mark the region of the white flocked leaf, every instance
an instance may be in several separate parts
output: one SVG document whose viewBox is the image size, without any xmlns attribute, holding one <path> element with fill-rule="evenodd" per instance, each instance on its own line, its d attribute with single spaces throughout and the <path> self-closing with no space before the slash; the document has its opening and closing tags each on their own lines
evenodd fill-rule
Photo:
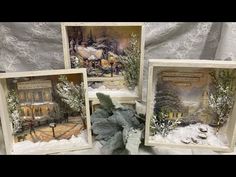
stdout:
<svg viewBox="0 0 236 177">
<path fill-rule="evenodd" d="M 126 148 L 129 152 L 129 154 L 138 154 L 139 146 L 141 142 L 142 132 L 142 130 L 137 129 L 133 129 L 129 131 L 128 137 L 126 145 Z"/>
<path fill-rule="evenodd" d="M 113 136 L 112 136 L 102 148 L 101 151 L 102 154 L 111 154 L 115 151 L 114 150 L 124 147 L 123 139 L 122 134 L 122 133 L 123 132 L 119 131 Z"/>
</svg>

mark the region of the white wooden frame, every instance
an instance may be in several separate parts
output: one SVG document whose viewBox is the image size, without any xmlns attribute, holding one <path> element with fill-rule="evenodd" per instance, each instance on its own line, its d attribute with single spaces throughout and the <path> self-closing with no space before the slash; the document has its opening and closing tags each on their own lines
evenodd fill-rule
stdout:
<svg viewBox="0 0 236 177">
<path fill-rule="evenodd" d="M 82 74 L 83 82 L 84 82 L 85 96 L 86 115 L 87 131 L 88 141 L 88 145 L 81 147 L 80 147 L 69 149 L 52 150 L 42 154 L 47 154 L 52 153 L 61 152 L 73 150 L 78 150 L 83 149 L 92 148 L 92 139 L 91 128 L 90 117 L 89 104 L 87 88 L 88 88 L 87 83 L 87 78 L 86 69 L 80 68 L 82 69 L 69 69 L 38 71 L 21 72 L 7 73 L 0 73 L 0 115 L 2 123 L 3 132 L 5 141 L 6 151 L 7 154 L 12 154 L 13 146 L 13 142 L 14 142 L 12 134 L 11 125 L 9 118 L 9 117 L 6 98 L 8 93 L 6 79 L 11 78 L 27 77 L 42 76 L 58 75 L 65 74 L 65 75 L 70 74 Z"/>
<path fill-rule="evenodd" d="M 235 102 L 232 113 L 230 120 L 229 118 L 228 126 L 226 132 L 229 144 L 228 147 L 216 147 L 208 145 L 178 144 L 168 144 L 160 143 L 149 140 L 150 126 L 150 121 L 152 113 L 151 106 L 154 95 L 153 94 L 153 87 L 155 87 L 155 83 L 153 83 L 154 76 L 153 75 L 154 68 L 161 68 L 168 67 L 179 68 L 177 67 L 186 68 L 213 68 L 236 69 L 236 62 L 232 61 L 228 61 L 208 60 L 191 60 L 163 59 L 150 59 L 148 63 L 149 63 L 148 78 L 147 105 L 146 112 L 145 139 L 145 145 L 150 146 L 157 146 L 161 147 L 161 146 L 173 148 L 184 148 L 197 149 L 195 148 L 209 149 L 214 151 L 225 152 L 233 152 L 236 140 L 236 102 Z"/>
<path fill-rule="evenodd" d="M 129 98 L 135 103 L 135 100 L 139 99 L 142 100 L 142 89 L 143 75 L 144 55 L 144 44 L 145 46 L 144 40 L 145 42 L 144 33 L 144 23 L 140 22 L 65 22 L 61 23 L 62 38 L 63 44 L 64 60 L 65 68 L 70 70 L 71 66 L 69 50 L 69 47 L 68 36 L 66 28 L 70 26 L 140 26 L 141 28 L 141 46 L 140 51 L 141 49 L 140 62 L 140 72 L 139 76 L 138 93 L 137 97 L 133 97 Z M 128 98 L 126 97 L 118 97 L 117 99 L 122 102 L 123 101 L 124 101 Z M 101 81 L 101 78 L 97 78 L 96 80 L 93 79 L 92 81 L 96 81 Z M 95 100 L 96 102 L 96 98 L 92 97 L 93 98 L 89 97 L 90 100 Z M 91 80 L 92 79 L 88 78 L 88 81 L 91 81 Z M 106 78 L 109 79 L 115 79 L 113 78 Z"/>
</svg>

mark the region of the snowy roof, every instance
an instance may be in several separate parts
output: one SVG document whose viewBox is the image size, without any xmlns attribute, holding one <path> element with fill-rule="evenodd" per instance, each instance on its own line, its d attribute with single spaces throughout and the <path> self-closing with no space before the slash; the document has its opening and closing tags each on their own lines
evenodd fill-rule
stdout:
<svg viewBox="0 0 236 177">
<path fill-rule="evenodd" d="M 96 60 L 97 58 L 93 55 L 92 55 L 87 59 L 90 60 Z"/>
<path fill-rule="evenodd" d="M 52 105 L 56 103 L 54 102 L 48 102 L 34 103 L 29 103 L 25 102 L 27 103 L 21 103 L 22 106 L 27 105 L 36 105 L 34 106 L 46 105 L 51 104 Z"/>
<path fill-rule="evenodd" d="M 36 80 L 26 81 L 22 82 L 18 82 L 17 85 L 18 90 L 25 90 L 38 89 L 51 88 L 52 86 L 52 81 L 50 80 L 44 80 L 38 79 Z"/>
</svg>

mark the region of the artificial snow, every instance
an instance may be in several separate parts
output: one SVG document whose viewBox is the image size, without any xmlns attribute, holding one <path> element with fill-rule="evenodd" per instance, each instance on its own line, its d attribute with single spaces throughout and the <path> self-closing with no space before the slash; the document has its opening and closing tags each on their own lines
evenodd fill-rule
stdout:
<svg viewBox="0 0 236 177">
<path fill-rule="evenodd" d="M 93 144 L 92 148 L 82 150 L 76 151 L 70 151 L 57 153 L 57 155 L 101 155 L 101 151 L 102 145 L 99 141 L 94 141 Z"/>
<path fill-rule="evenodd" d="M 170 132 L 166 137 L 161 136 L 163 135 L 158 134 L 149 137 L 150 140 L 158 143 L 169 144 L 184 144 L 183 141 L 184 140 L 193 138 L 198 140 L 198 142 L 197 144 L 193 142 L 192 142 L 188 144 L 203 145 L 207 145 L 221 147 L 226 147 L 227 145 L 227 137 L 219 134 L 217 135 L 214 133 L 216 132 L 215 128 L 208 126 L 210 125 L 198 123 L 196 124 L 191 124 L 187 126 L 183 127 L 178 127 Z M 199 127 L 203 127 L 204 126 L 208 131 L 204 134 L 208 137 L 206 139 L 202 139 L 197 136 L 202 133 L 199 129 Z"/>
<path fill-rule="evenodd" d="M 137 94 L 135 90 L 121 89 L 111 89 L 107 88 L 103 85 L 97 88 L 88 87 L 88 92 L 89 98 L 94 98 L 94 97 L 96 98 L 97 97 L 96 94 L 97 93 L 99 92 L 102 93 L 109 95 L 112 97 L 137 97 Z"/>
<path fill-rule="evenodd" d="M 72 135 L 72 136 L 69 140 L 65 139 L 59 140 L 52 140 L 48 142 L 40 142 L 34 143 L 28 140 L 20 142 L 18 142 L 13 145 L 13 154 L 46 154 L 58 152 L 68 150 L 66 149 L 70 150 L 74 149 L 74 150 L 85 147 L 89 145 L 88 143 L 87 132 L 88 131 L 84 130 L 77 136 Z"/>
</svg>

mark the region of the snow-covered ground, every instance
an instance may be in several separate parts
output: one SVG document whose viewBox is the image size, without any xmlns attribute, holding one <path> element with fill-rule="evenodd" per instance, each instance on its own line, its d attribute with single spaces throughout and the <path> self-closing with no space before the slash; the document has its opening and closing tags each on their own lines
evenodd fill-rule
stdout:
<svg viewBox="0 0 236 177">
<path fill-rule="evenodd" d="M 210 125 L 198 123 L 197 124 L 193 124 L 183 127 L 178 127 L 170 132 L 166 137 L 163 137 L 159 134 L 152 136 L 149 137 L 150 140 L 158 143 L 171 144 L 184 144 L 184 143 L 180 141 L 185 140 L 190 140 L 190 144 L 195 144 L 197 143 L 192 142 L 191 139 L 191 138 L 195 138 L 198 142 L 197 144 L 200 145 L 207 145 L 221 147 L 226 147 L 228 143 L 227 141 L 227 137 L 219 133 L 217 136 L 215 133 L 215 128 L 208 126 Z M 202 139 L 197 136 L 202 132 L 200 132 L 199 127 L 203 127 L 207 128 L 208 131 L 204 134 L 208 135 L 206 139 Z"/>
<path fill-rule="evenodd" d="M 137 95 L 136 91 L 132 90 L 124 89 L 109 89 L 104 86 L 100 86 L 99 88 L 93 88 L 89 87 L 88 90 L 89 99 L 90 98 L 95 98 L 97 97 L 96 94 L 97 93 L 99 92 L 102 93 L 109 95 L 112 97 L 137 97 Z"/>
<path fill-rule="evenodd" d="M 48 142 L 40 142 L 34 143 L 30 141 L 24 141 L 16 143 L 13 146 L 13 154 L 45 154 L 58 152 L 67 150 L 74 150 L 79 149 L 90 145 L 88 143 L 87 131 L 85 129 L 81 134 L 77 136 L 77 137 L 73 135 L 69 140 L 64 139 L 62 140 L 52 140 Z"/>
</svg>

